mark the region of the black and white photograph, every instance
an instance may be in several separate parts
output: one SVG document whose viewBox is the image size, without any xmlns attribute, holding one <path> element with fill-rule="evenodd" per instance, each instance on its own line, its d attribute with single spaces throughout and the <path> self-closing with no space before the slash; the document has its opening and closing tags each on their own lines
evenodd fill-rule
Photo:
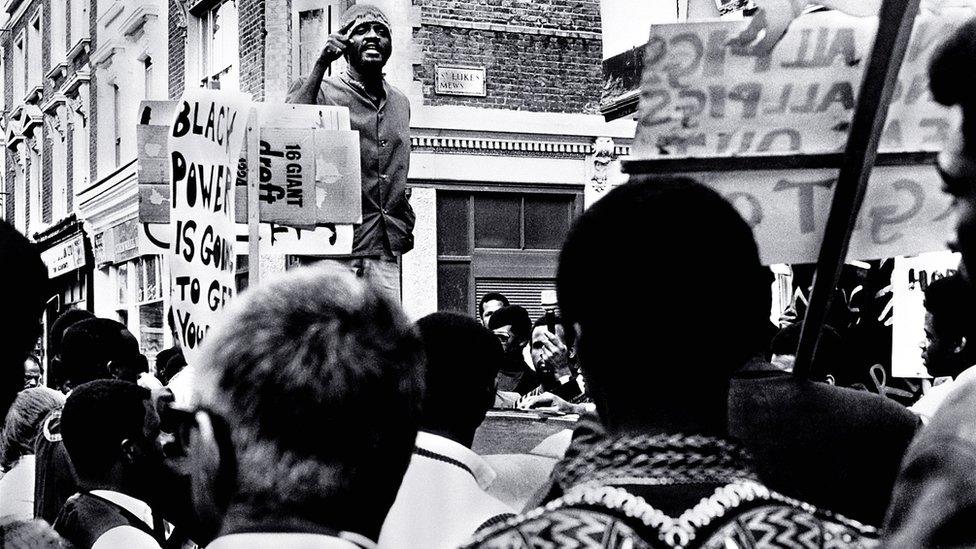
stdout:
<svg viewBox="0 0 976 549">
<path fill-rule="evenodd" d="M 0 0 L 0 290 L 7 314 L 0 346 L 0 549 L 940 549 L 976 547 L 976 0 Z"/>
</svg>

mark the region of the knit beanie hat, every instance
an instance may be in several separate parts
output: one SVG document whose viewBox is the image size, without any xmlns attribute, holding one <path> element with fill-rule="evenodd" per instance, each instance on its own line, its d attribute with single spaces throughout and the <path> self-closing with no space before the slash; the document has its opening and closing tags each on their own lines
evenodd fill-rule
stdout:
<svg viewBox="0 0 976 549">
<path fill-rule="evenodd" d="M 390 32 L 391 26 L 387 17 L 379 8 L 369 4 L 355 4 L 346 10 L 340 17 L 338 28 L 351 30 L 357 26 L 364 23 L 378 23 L 384 25 Z"/>
</svg>

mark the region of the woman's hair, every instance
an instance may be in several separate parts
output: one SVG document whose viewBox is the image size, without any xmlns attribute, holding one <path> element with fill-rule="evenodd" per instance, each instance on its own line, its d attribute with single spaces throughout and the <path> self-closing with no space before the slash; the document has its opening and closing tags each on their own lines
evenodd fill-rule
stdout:
<svg viewBox="0 0 976 549">
<path fill-rule="evenodd" d="M 34 443 L 40 431 L 42 423 L 50 412 L 63 406 L 65 398 L 61 393 L 46 387 L 37 387 L 21 391 L 17 396 L 7 415 L 0 441 L 0 469 L 7 471 L 24 455 L 34 454 Z"/>
</svg>

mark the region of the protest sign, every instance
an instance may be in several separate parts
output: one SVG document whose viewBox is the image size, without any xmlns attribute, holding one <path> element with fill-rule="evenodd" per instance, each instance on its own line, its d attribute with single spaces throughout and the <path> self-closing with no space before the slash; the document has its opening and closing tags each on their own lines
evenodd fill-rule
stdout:
<svg viewBox="0 0 976 549">
<path fill-rule="evenodd" d="M 816 263 L 838 171 L 818 169 L 776 170 L 763 170 L 689 173 L 692 177 L 714 188 L 729 200 L 752 227 L 764 264 L 787 263 Z M 952 198 L 942 191 L 942 182 L 933 165 L 914 166 L 881 166 L 873 168 L 864 203 L 854 229 L 847 260 L 867 260 L 941 250 L 952 231 L 950 211 Z"/>
<path fill-rule="evenodd" d="M 262 137 L 276 129 L 307 130 L 314 138 L 314 202 L 316 210 L 316 221 L 323 223 L 351 224 L 361 222 L 362 203 L 359 133 L 350 129 L 348 108 L 314 105 L 258 103 L 257 108 L 258 122 L 262 130 Z M 244 223 L 247 219 L 246 186 L 247 160 L 243 154 L 238 165 L 238 179 L 237 220 Z M 261 208 L 261 220 L 288 225 L 287 219 L 279 216 L 269 217 L 267 206 L 264 202 Z M 288 176 L 282 170 L 280 177 L 284 179 Z"/>
<path fill-rule="evenodd" d="M 736 156 L 778 153 L 822 153 L 843 151 L 863 74 L 878 24 L 875 17 L 858 18 L 837 12 L 807 14 L 794 21 L 786 35 L 767 57 L 734 56 L 724 43 L 746 23 L 720 21 L 652 26 L 645 52 L 636 135 L 632 151 L 635 158 Z M 955 113 L 933 101 L 928 91 L 927 62 L 941 40 L 976 11 L 972 7 L 944 8 L 938 13 L 923 11 L 917 19 L 896 87 L 879 148 L 880 152 L 939 151 L 957 120 Z"/>
<path fill-rule="evenodd" d="M 259 236 L 260 253 L 270 255 L 304 255 L 315 256 L 346 255 L 351 254 L 354 230 L 352 225 L 337 225 L 325 224 L 310 230 L 267 223 L 260 223 Z M 169 254 L 171 243 L 168 224 L 144 224 L 140 224 L 138 239 L 138 247 L 140 255 L 153 254 Z M 234 248 L 236 254 L 243 255 L 248 253 L 248 225 L 237 223 L 235 227 L 236 236 Z"/>
<path fill-rule="evenodd" d="M 151 223 L 168 223 L 170 206 L 169 154 L 168 143 L 169 128 L 177 102 L 173 101 L 141 101 L 139 109 L 139 120 L 136 128 L 137 148 L 137 172 L 139 184 L 139 221 Z"/>
<path fill-rule="evenodd" d="M 223 309 L 235 292 L 236 256 L 234 249 L 236 230 L 234 219 L 234 182 L 235 168 L 242 146 L 251 105 L 250 98 L 246 94 L 199 89 L 191 89 L 186 92 L 177 104 L 168 140 L 171 161 L 170 166 L 170 258 L 171 300 L 178 336 L 188 362 L 194 363 L 211 327 L 217 323 Z"/>
<path fill-rule="evenodd" d="M 316 221 L 314 135 L 307 130 L 265 129 L 261 131 L 259 149 L 259 215 L 261 219 L 272 219 L 289 226 L 310 228 L 314 226 Z"/>
<path fill-rule="evenodd" d="M 350 130 L 348 108 L 333 106 L 255 103 L 263 137 L 271 131 L 270 151 L 282 151 L 284 146 L 274 134 L 279 129 L 296 130 L 289 139 L 295 140 L 299 134 L 312 136 L 311 155 L 302 154 L 302 186 L 307 184 L 304 174 L 313 174 L 314 193 L 304 186 L 303 197 L 312 196 L 314 200 L 302 202 L 315 204 L 315 218 L 312 222 L 288 208 L 279 208 L 287 204 L 277 200 L 278 212 L 273 206 L 269 211 L 267 201 L 261 209 L 261 221 L 307 227 L 331 223 L 344 224 L 359 223 L 361 219 L 361 184 L 359 134 Z M 177 101 L 143 101 L 140 105 L 140 117 L 137 129 L 140 223 L 169 223 L 170 204 L 168 132 Z M 237 165 L 235 205 L 237 223 L 247 223 L 246 181 L 247 165 L 243 150 Z M 274 162 L 274 156 L 267 158 L 272 162 L 264 169 L 278 187 L 288 187 L 288 162 Z M 311 171 L 305 162 L 313 162 Z"/>
<path fill-rule="evenodd" d="M 959 254 L 948 252 L 935 252 L 912 257 L 896 257 L 891 279 L 892 283 L 892 375 L 896 377 L 919 378 L 929 376 L 921 357 L 921 350 L 926 341 L 924 330 L 924 293 L 930 283 L 951 273 L 957 272 L 960 259 Z"/>
</svg>

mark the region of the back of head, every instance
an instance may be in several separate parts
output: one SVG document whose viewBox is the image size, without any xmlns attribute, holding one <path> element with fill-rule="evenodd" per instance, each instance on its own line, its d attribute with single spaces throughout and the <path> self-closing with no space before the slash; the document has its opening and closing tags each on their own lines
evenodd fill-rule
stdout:
<svg viewBox="0 0 976 549">
<path fill-rule="evenodd" d="M 39 252 L 33 244 L 6 221 L 0 220 L 0 287 L 5 289 L 4 305 L 9 315 L 5 324 L 5 343 L 0 350 L 0 418 L 5 417 L 8 408 L 23 385 L 23 364 L 27 355 L 34 347 L 41 333 L 40 318 L 49 294 L 49 281 L 47 269 L 40 257 Z"/>
<path fill-rule="evenodd" d="M 289 271 L 285 276 L 243 293 L 206 343 L 196 376 L 196 398 L 224 419 L 229 428 L 237 462 L 237 500 L 257 502 L 274 516 L 298 518 L 356 532 L 377 532 L 396 494 L 414 446 L 422 396 L 422 343 L 397 304 L 346 272 L 316 267 Z"/>
<path fill-rule="evenodd" d="M 50 370 L 48 374 L 48 384 L 53 387 L 59 387 L 65 382 L 61 364 L 61 351 L 64 334 L 69 328 L 82 321 L 96 317 L 93 313 L 83 309 L 69 309 L 60 315 L 51 326 L 47 342 L 47 353 L 50 358 Z"/>
<path fill-rule="evenodd" d="M 504 306 L 508 306 L 510 303 L 506 296 L 498 292 L 488 292 L 483 296 L 479 302 L 479 315 L 482 315 L 484 312 L 484 306 L 486 302 L 492 301 L 496 301 L 500 302 Z"/>
<path fill-rule="evenodd" d="M 477 428 L 483 420 L 486 412 L 493 404 L 495 395 L 495 379 L 503 358 L 502 350 L 498 340 L 477 321 L 469 317 L 455 313 L 437 312 L 420 319 L 416 324 L 424 344 L 426 359 L 426 387 L 422 410 L 421 429 L 444 435 L 463 444 L 469 444 Z"/>
<path fill-rule="evenodd" d="M 926 362 L 931 374 L 939 376 L 946 375 L 954 377 L 976 362 L 976 315 L 973 314 L 975 301 L 972 288 L 961 275 L 955 274 L 932 281 L 927 287 L 924 294 L 924 307 L 931 316 L 932 339 L 926 353 Z"/>
<path fill-rule="evenodd" d="M 973 335 L 972 328 L 976 321 L 973 309 L 973 292 L 961 275 L 956 274 L 932 281 L 924 291 L 924 308 L 932 315 L 941 335 L 956 339 Z"/>
<path fill-rule="evenodd" d="M 61 407 L 64 402 L 64 397 L 61 393 L 45 387 L 36 387 L 19 392 L 7 415 L 0 439 L 0 469 L 7 471 L 21 456 L 34 454 L 34 443 L 40 431 L 42 422 L 50 412 Z"/>
<path fill-rule="evenodd" d="M 114 481 L 109 475 L 113 467 L 122 458 L 122 443 L 126 440 L 139 440 L 143 438 L 146 413 L 145 403 L 150 397 L 149 391 L 133 383 L 119 380 L 103 380 L 86 383 L 74 388 L 66 400 L 61 416 L 61 432 L 64 445 L 82 485 L 93 482 Z"/>
<path fill-rule="evenodd" d="M 518 340 L 526 340 L 530 337 L 532 323 L 527 311 L 522 307 L 518 305 L 509 305 L 499 309 L 490 317 L 487 329 L 492 330 L 506 326 L 511 326 L 512 332 Z"/>
<path fill-rule="evenodd" d="M 125 326 L 114 320 L 99 318 L 91 318 L 76 323 L 65 332 L 61 346 L 61 365 L 66 384 L 73 387 L 94 380 L 121 377 L 129 381 L 135 381 L 135 376 L 121 376 L 114 372 L 142 369 L 145 360 L 139 352 L 138 342 Z"/>
<path fill-rule="evenodd" d="M 657 400 L 660 405 L 693 406 L 704 399 L 718 398 L 715 390 L 725 390 L 729 375 L 749 358 L 763 351 L 771 297 L 751 229 L 734 208 L 715 191 L 686 177 L 632 177 L 629 183 L 616 188 L 587 210 L 575 224 L 561 252 L 557 278 L 558 299 L 566 328 L 580 324 L 577 344 L 582 368 L 598 407 L 631 407 L 620 414 L 639 413 L 638 403 Z"/>
</svg>

